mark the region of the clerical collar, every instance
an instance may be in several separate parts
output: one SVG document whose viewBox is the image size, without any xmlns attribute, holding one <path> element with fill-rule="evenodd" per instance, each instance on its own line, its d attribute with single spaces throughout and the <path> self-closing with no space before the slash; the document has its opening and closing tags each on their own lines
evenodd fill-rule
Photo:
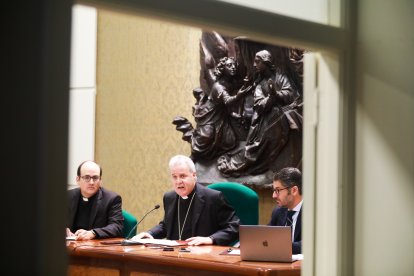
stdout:
<svg viewBox="0 0 414 276">
<path fill-rule="evenodd" d="M 195 186 L 193 190 L 190 194 L 187 194 L 189 195 L 182 197 L 181 195 L 180 197 L 185 200 L 186 200 L 190 197 L 192 197 L 192 196 L 195 192 L 196 188 L 195 190 Z"/>
<path fill-rule="evenodd" d="M 82 194 L 80 195 L 83 202 L 89 202 L 93 201 L 96 197 L 97 193 L 92 196 L 88 198 L 83 196 Z"/>
</svg>

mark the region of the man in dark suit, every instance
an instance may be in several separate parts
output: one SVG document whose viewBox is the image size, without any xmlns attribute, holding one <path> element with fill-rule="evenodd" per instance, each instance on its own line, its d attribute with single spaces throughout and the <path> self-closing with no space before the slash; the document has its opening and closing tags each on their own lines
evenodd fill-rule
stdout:
<svg viewBox="0 0 414 276">
<path fill-rule="evenodd" d="M 277 226 L 292 226 L 292 254 L 301 254 L 301 234 L 303 202 L 302 195 L 302 176 L 300 171 L 296 168 L 292 168 L 288 167 L 281 170 L 274 175 L 273 182 L 273 198 L 275 199 L 278 206 L 272 212 L 271 219 L 268 225 Z"/>
<path fill-rule="evenodd" d="M 160 223 L 146 232 L 139 233 L 132 239 L 151 238 L 166 238 L 170 240 L 184 240 L 190 245 L 212 244 L 223 245 L 228 245 L 238 239 L 239 219 L 235 213 L 234 209 L 227 203 L 222 193 L 218 191 L 204 187 L 196 182 L 197 177 L 194 163 L 190 158 L 182 155 L 172 157 L 169 163 L 172 183 L 174 190 L 165 193 L 163 198 L 164 212 L 165 210 L 164 218 Z"/>
<path fill-rule="evenodd" d="M 122 236 L 123 226 L 122 203 L 121 197 L 117 194 L 101 187 L 102 170 L 99 165 L 92 161 L 85 161 L 78 166 L 76 181 L 79 187 L 68 191 L 69 217 L 67 232 L 67 236 L 75 236 L 75 240 L 88 240 L 96 238 L 103 238 L 118 237 Z"/>
</svg>

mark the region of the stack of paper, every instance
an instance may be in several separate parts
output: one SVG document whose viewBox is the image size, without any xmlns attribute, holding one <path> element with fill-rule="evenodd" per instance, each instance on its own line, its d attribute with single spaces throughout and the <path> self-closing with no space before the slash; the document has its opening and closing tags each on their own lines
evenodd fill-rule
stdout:
<svg viewBox="0 0 414 276">
<path fill-rule="evenodd" d="M 139 245 L 152 244 L 166 246 L 177 246 L 181 245 L 176 241 L 163 239 L 126 239 L 122 241 L 122 245 Z"/>
</svg>

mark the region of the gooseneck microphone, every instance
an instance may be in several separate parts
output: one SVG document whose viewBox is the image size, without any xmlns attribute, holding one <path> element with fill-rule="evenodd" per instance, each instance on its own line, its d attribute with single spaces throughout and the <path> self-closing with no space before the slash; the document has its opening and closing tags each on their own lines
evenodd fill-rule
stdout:
<svg viewBox="0 0 414 276">
<path fill-rule="evenodd" d="M 124 238 L 129 239 L 130 237 L 130 236 L 141 222 L 142 222 L 147 215 L 153 211 L 160 208 L 160 205 L 158 204 L 154 206 L 154 208 L 147 212 L 135 225 L 130 231 L 126 237 Z"/>
</svg>

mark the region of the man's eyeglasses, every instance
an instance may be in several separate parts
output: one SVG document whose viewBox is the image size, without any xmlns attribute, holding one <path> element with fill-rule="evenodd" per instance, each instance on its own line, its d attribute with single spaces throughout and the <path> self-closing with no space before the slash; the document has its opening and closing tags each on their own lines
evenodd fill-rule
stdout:
<svg viewBox="0 0 414 276">
<path fill-rule="evenodd" d="M 91 178 L 93 181 L 94 182 L 98 182 L 96 181 L 100 180 L 100 176 L 94 175 L 96 176 L 92 176 L 86 175 L 85 176 L 81 176 L 82 179 L 86 182 L 90 182 Z"/>
<path fill-rule="evenodd" d="M 277 188 L 274 188 L 272 189 L 274 193 L 277 193 L 275 194 L 279 195 L 280 191 L 291 188 L 292 187 L 286 187 L 281 189 Z"/>
</svg>

